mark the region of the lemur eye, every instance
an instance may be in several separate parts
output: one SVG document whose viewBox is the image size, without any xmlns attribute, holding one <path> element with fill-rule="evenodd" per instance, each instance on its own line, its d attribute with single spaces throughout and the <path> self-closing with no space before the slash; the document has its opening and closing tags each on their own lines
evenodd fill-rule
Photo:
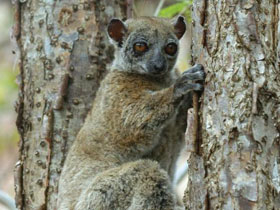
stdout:
<svg viewBox="0 0 280 210">
<path fill-rule="evenodd" d="M 146 43 L 144 42 L 138 42 L 134 44 L 133 48 L 135 52 L 139 53 L 143 53 L 147 51 L 148 49 L 148 47 Z"/>
<path fill-rule="evenodd" d="M 172 56 L 176 54 L 177 50 L 177 45 L 174 43 L 170 43 L 165 47 L 165 51 L 168 55 Z"/>
</svg>

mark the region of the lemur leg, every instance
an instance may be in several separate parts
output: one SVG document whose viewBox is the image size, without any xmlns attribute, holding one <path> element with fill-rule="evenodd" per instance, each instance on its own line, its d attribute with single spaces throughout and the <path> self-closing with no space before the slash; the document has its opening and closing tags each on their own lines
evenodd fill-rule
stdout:
<svg viewBox="0 0 280 210">
<path fill-rule="evenodd" d="M 157 162 L 149 160 L 141 160 L 127 163 L 99 174 L 87 185 L 88 187 L 83 191 L 78 200 L 75 210 L 125 210 L 129 206 L 128 210 L 169 210 L 182 209 L 184 208 L 176 205 L 176 201 L 174 193 L 172 189 L 170 181 L 166 172 L 162 170 Z"/>
</svg>

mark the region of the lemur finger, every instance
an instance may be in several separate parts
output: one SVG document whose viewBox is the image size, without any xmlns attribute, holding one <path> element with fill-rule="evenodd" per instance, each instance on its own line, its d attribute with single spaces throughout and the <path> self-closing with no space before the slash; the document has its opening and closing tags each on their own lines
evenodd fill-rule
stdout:
<svg viewBox="0 0 280 210">
<path fill-rule="evenodd" d="M 193 73 L 199 71 L 204 71 L 204 67 L 200 64 L 197 64 L 195 65 L 189 69 L 185 71 L 184 71 L 183 75 L 185 72 Z"/>
<path fill-rule="evenodd" d="M 193 73 L 185 72 L 183 73 L 182 77 L 183 81 L 189 81 L 187 80 L 196 81 L 203 81 L 205 79 L 205 75 L 204 71 L 199 71 L 195 72 L 191 72 Z"/>
</svg>

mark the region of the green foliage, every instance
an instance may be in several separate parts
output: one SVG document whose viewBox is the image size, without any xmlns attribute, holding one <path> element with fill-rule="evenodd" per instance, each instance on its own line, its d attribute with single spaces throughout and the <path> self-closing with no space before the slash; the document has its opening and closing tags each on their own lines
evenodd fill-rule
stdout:
<svg viewBox="0 0 280 210">
<path fill-rule="evenodd" d="M 178 2 L 162 9 L 159 14 L 159 17 L 163 17 L 170 18 L 174 17 L 176 15 L 181 14 L 186 16 L 188 22 L 192 21 L 191 20 L 191 10 L 192 0 L 179 0 Z"/>
<path fill-rule="evenodd" d="M 12 65 L 7 64 L 7 63 L 5 59 L 1 61 L 0 62 L 0 128 L 1 126 L 0 133 L 0 154 L 9 147 L 15 145 L 19 138 L 17 131 L 15 127 L 15 113 L 13 109 L 13 105 L 16 99 L 18 87 L 15 83 L 16 75 L 18 72 L 12 70 Z M 6 62 L 5 64 L 2 63 Z"/>
<path fill-rule="evenodd" d="M 11 96 L 15 94 L 17 91 L 17 86 L 15 83 L 15 78 L 16 72 L 13 72 L 12 69 L 11 69 L 7 67 L 0 67 L 0 107 L 1 109 L 6 108 L 11 104 L 7 103 L 10 102 L 11 98 Z"/>
</svg>

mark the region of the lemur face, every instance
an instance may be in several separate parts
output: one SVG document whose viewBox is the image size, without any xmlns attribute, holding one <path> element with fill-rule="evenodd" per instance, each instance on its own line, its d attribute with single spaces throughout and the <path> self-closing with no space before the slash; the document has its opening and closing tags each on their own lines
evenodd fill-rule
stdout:
<svg viewBox="0 0 280 210">
<path fill-rule="evenodd" d="M 138 19 L 129 19 L 124 23 L 117 19 L 113 19 L 108 27 L 108 33 L 110 37 L 116 45 L 116 54 L 121 65 L 119 66 L 124 66 L 126 71 L 142 74 L 150 75 L 155 77 L 164 75 L 173 69 L 177 58 L 179 47 L 179 40 L 183 35 L 186 28 L 184 18 L 179 17 L 173 25 L 169 20 L 160 18 L 150 17 L 143 17 Z"/>
</svg>

